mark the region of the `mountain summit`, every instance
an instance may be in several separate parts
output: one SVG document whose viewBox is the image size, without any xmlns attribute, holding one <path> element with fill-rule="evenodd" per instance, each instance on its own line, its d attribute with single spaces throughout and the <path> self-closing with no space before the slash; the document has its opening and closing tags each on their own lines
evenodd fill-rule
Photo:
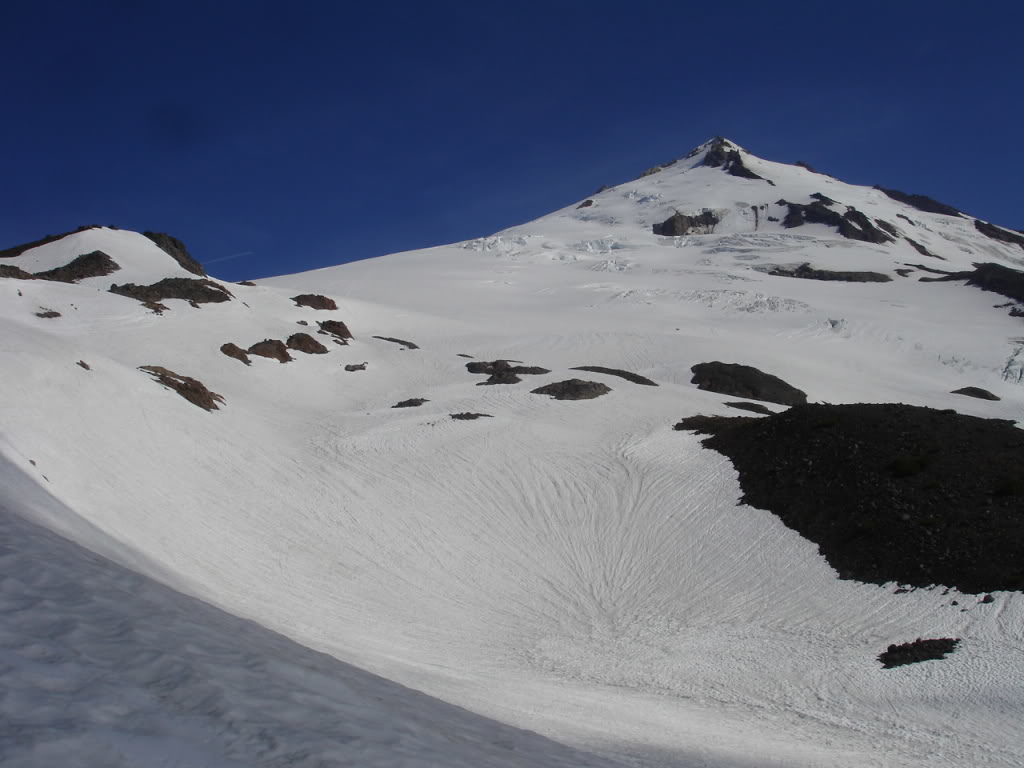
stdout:
<svg viewBox="0 0 1024 768">
<path fill-rule="evenodd" d="M 848 184 L 805 167 L 764 160 L 724 138 L 538 219 L 478 239 L 238 285 L 210 277 L 174 237 L 95 226 L 0 251 L 0 316 L 5 372 L 0 379 L 0 518 L 9 534 L 2 640 L 18 738 L 0 751 L 21 766 L 74 757 L 81 764 L 412 765 L 541 765 L 1014 766 L 1024 761 L 1024 624 L 1018 422 L 1024 405 L 1024 236 L 914 194 Z"/>
</svg>

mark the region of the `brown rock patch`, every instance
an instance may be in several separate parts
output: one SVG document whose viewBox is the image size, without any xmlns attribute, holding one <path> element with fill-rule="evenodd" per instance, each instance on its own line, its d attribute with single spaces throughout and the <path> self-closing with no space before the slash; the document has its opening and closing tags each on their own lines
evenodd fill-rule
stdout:
<svg viewBox="0 0 1024 768">
<path fill-rule="evenodd" d="M 173 390 L 190 402 L 207 411 L 218 410 L 218 403 L 224 404 L 224 398 L 220 395 L 211 391 L 199 381 L 190 377 L 180 375 L 161 366 L 140 366 L 140 369 L 152 375 L 157 382 Z"/>
<path fill-rule="evenodd" d="M 70 283 L 75 283 L 82 279 L 105 276 L 117 271 L 121 268 L 109 255 L 98 250 L 87 254 L 80 255 L 67 264 L 50 270 L 36 273 L 35 276 L 40 279 Z"/>
<path fill-rule="evenodd" d="M 167 299 L 181 299 L 198 304 L 227 302 L 233 298 L 227 290 L 209 279 L 165 278 L 151 285 L 142 286 L 131 283 L 111 286 L 109 292 L 135 299 L 143 303 L 157 303 Z"/>
<path fill-rule="evenodd" d="M 291 298 L 298 306 L 305 306 L 317 310 L 338 310 L 336 302 L 332 299 L 323 295 L 311 294 L 302 294 Z"/>
<path fill-rule="evenodd" d="M 347 344 L 347 340 L 354 338 L 344 322 L 336 320 L 327 320 L 325 321 L 318 321 L 319 333 L 333 336 L 336 342 L 343 345 Z"/>
<path fill-rule="evenodd" d="M 279 340 L 273 339 L 266 339 L 253 345 L 247 350 L 249 354 L 256 355 L 278 360 L 281 363 L 287 363 L 293 359 L 289 354 L 285 343 Z"/>
<path fill-rule="evenodd" d="M 220 347 L 220 351 L 227 356 L 234 358 L 242 362 L 248 366 L 252 364 L 245 350 L 244 350 L 233 343 L 229 342 L 224 344 Z"/>
<path fill-rule="evenodd" d="M 292 335 L 287 339 L 287 348 L 309 354 L 325 354 L 329 351 L 325 346 L 308 334 L 303 332 L 299 332 Z"/>
</svg>

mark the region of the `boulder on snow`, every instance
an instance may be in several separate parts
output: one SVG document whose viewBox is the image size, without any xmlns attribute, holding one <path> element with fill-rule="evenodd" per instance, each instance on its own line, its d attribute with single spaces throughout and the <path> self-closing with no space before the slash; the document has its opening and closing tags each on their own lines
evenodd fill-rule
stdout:
<svg viewBox="0 0 1024 768">
<path fill-rule="evenodd" d="M 185 270 L 201 277 L 208 275 L 200 263 L 191 256 L 183 242 L 168 234 L 148 231 L 141 233 L 149 239 L 162 250 L 169 255 Z"/>
<path fill-rule="evenodd" d="M 234 358 L 242 362 L 248 366 L 252 364 L 245 350 L 244 350 L 233 343 L 229 342 L 224 344 L 220 347 L 220 351 L 227 356 Z"/>
<path fill-rule="evenodd" d="M 291 362 L 293 358 L 289 355 L 288 350 L 284 342 L 274 339 L 266 339 L 249 347 L 248 353 L 252 355 L 257 355 L 277 360 L 281 363 Z"/>
<path fill-rule="evenodd" d="M 345 371 L 352 372 L 366 370 L 368 363 L 364 362 L 360 364 L 346 364 L 344 367 Z"/>
<path fill-rule="evenodd" d="M 208 411 L 218 410 L 218 403 L 224 404 L 224 397 L 212 391 L 196 379 L 180 375 L 161 366 L 146 365 L 139 369 L 152 375 L 157 382 L 173 390 L 190 402 Z"/>
<path fill-rule="evenodd" d="M 305 306 L 317 310 L 338 310 L 336 302 L 332 299 L 323 295 L 313 294 L 301 294 L 290 298 L 295 302 L 297 306 Z"/>
<path fill-rule="evenodd" d="M 135 299 L 143 303 L 158 303 L 166 299 L 183 299 L 195 305 L 205 303 L 217 303 L 229 301 L 234 297 L 219 284 L 207 279 L 173 278 L 165 278 L 149 286 L 142 286 L 131 283 L 120 285 L 111 285 L 109 292 Z"/>
<path fill-rule="evenodd" d="M 691 369 L 694 375 L 690 382 L 697 385 L 699 389 L 742 398 L 772 402 L 784 405 L 792 405 L 806 403 L 807 399 L 805 393 L 777 377 L 750 366 L 715 361 L 693 365 Z"/>
<path fill-rule="evenodd" d="M 62 315 L 61 313 L 55 310 L 47 308 L 40 307 L 40 311 L 35 313 L 35 316 L 44 319 L 49 319 L 61 317 Z"/>
<path fill-rule="evenodd" d="M 571 379 L 546 385 L 530 391 L 534 394 L 547 395 L 557 400 L 577 400 L 594 399 L 610 392 L 611 388 L 602 383 L 577 379 Z"/>
<path fill-rule="evenodd" d="M 492 415 L 483 413 L 465 412 L 450 414 L 450 417 L 455 420 L 475 420 L 481 418 L 491 418 Z"/>
<path fill-rule="evenodd" d="M 993 401 L 999 401 L 1000 398 L 987 390 L 978 387 L 968 386 L 951 392 L 952 394 L 956 394 Z"/>
<path fill-rule="evenodd" d="M 287 348 L 309 354 L 325 354 L 329 351 L 325 346 L 308 334 L 303 332 L 299 332 L 290 336 L 287 341 Z"/>
</svg>

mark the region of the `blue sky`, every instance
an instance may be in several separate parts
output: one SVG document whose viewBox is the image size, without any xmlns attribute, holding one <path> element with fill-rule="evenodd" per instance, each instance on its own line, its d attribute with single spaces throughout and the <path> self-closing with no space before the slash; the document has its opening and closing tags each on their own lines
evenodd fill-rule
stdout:
<svg viewBox="0 0 1024 768">
<path fill-rule="evenodd" d="M 0 5 L 3 71 L 0 81 L 0 247 L 93 223 L 168 232 L 182 239 L 215 276 L 233 280 L 285 273 L 489 234 L 584 198 L 601 184 L 621 182 L 720 133 L 768 159 L 805 162 L 845 180 L 923 193 L 1005 226 L 1024 228 L 1021 200 L 1024 49 L 1020 42 L 1024 10 L 1019 2 L 987 2 L 975 7 L 953 2 L 727 3 L 560 1 L 390 3 L 378 6 L 340 2 L 176 2 L 11 0 Z"/>
</svg>

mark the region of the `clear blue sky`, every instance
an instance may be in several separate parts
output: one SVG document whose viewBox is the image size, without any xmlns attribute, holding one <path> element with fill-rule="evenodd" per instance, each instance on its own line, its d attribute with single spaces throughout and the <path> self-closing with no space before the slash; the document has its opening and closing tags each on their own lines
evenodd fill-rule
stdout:
<svg viewBox="0 0 1024 768">
<path fill-rule="evenodd" d="M 679 156 L 712 135 L 723 134 L 769 160 L 805 161 L 845 180 L 923 193 L 1005 226 L 1024 227 L 1021 195 L 1024 172 L 1024 8 L 1020 2 L 756 2 L 448 1 L 372 4 L 339 2 L 191 2 L 7 0 L 0 5 L 2 74 L 0 85 L 0 247 L 91 223 L 168 232 L 182 239 L 214 275 L 231 280 L 285 273 L 488 234 L 584 198 L 601 184 L 623 182 L 651 165 Z"/>
</svg>

